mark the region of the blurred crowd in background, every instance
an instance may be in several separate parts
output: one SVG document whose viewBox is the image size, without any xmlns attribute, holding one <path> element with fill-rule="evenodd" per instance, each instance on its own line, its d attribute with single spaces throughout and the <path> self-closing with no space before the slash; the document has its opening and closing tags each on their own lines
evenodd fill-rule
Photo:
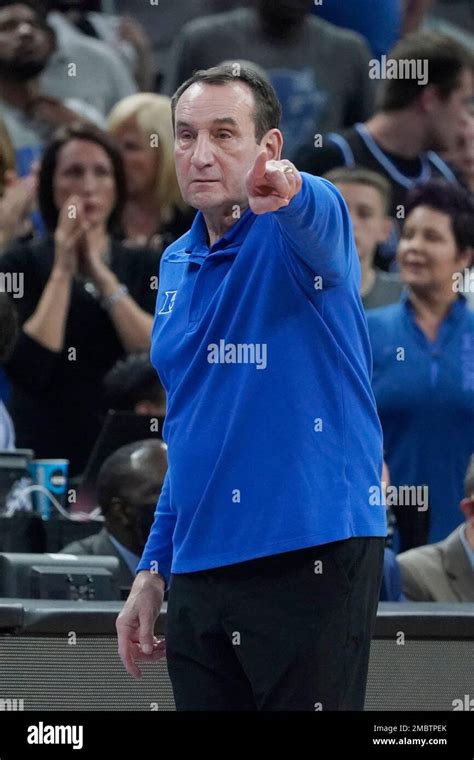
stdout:
<svg viewBox="0 0 474 760">
<path fill-rule="evenodd" d="M 0 449 L 31 448 L 37 458 L 68 458 L 70 476 L 80 481 L 108 409 L 163 418 L 165 395 L 148 357 L 161 254 L 190 227 L 195 211 L 184 204 L 175 175 L 170 96 L 194 71 L 224 62 L 247 62 L 269 77 L 283 105 L 284 155 L 302 171 L 322 176 L 336 185 L 348 203 L 361 265 L 361 299 L 366 310 L 374 359 L 373 386 L 384 434 L 386 493 L 397 493 L 388 507 L 392 552 L 386 555 L 385 599 L 474 600 L 474 3 L 462 0 L 263 0 L 237 3 L 226 0 L 149 0 L 54 0 L 14 2 L 0 0 L 0 292 Z M 118 553 L 131 579 L 166 469 L 166 447 L 141 441 L 111 456 L 99 475 L 97 498 L 106 522 L 99 538 L 73 549 L 87 553 Z M 147 494 L 139 494 L 128 462 L 142 451 Z M 410 503 L 401 503 L 400 494 L 416 494 Z"/>
</svg>

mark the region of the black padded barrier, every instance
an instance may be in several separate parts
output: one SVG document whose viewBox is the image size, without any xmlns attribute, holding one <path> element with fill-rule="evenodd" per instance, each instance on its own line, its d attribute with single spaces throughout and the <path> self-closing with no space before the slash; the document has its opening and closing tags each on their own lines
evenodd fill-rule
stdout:
<svg viewBox="0 0 474 760">
<path fill-rule="evenodd" d="M 144 677 L 136 682 L 126 673 L 118 656 L 114 623 L 122 604 L 115 602 L 69 602 L 38 600 L 0 599 L 0 710 L 18 709 L 40 711 L 100 710 L 167 711 L 175 709 L 165 662 L 142 665 Z M 424 710 L 451 711 L 467 696 L 474 697 L 474 604 L 382 603 L 379 608 L 370 661 L 366 710 Z M 166 604 L 155 628 L 158 634 L 165 632 Z"/>
</svg>

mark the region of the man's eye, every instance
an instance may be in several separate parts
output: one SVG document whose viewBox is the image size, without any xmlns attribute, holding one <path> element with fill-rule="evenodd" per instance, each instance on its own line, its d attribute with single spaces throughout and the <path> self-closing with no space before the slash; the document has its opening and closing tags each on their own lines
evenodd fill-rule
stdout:
<svg viewBox="0 0 474 760">
<path fill-rule="evenodd" d="M 185 132 L 180 134 L 180 139 L 183 140 L 187 140 L 191 139 L 191 135 L 189 132 Z"/>
<path fill-rule="evenodd" d="M 218 133 L 219 140 L 220 139 L 230 138 L 232 136 L 231 133 L 224 131 L 222 131 Z"/>
</svg>

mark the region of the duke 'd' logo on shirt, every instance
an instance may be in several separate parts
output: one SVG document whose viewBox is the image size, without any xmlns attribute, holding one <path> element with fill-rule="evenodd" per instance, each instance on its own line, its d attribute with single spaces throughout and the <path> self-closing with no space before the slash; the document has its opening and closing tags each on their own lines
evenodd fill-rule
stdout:
<svg viewBox="0 0 474 760">
<path fill-rule="evenodd" d="M 173 309 L 177 293 L 177 290 L 173 290 L 171 291 L 166 291 L 163 295 L 163 302 L 161 307 L 158 313 L 161 314 L 167 314 L 171 313 L 172 309 Z"/>
</svg>

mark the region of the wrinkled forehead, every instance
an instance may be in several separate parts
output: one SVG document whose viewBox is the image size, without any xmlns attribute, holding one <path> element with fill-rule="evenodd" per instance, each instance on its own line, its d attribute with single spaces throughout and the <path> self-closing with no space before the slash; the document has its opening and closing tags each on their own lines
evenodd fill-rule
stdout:
<svg viewBox="0 0 474 760">
<path fill-rule="evenodd" d="M 253 93 L 249 86 L 240 81 L 217 84 L 213 84 L 202 82 L 195 82 L 183 93 L 176 104 L 175 121 L 176 127 L 181 123 L 185 123 L 196 128 L 205 128 L 217 121 L 222 121 L 228 118 L 234 121 L 238 125 L 243 126 L 254 122 L 255 103 Z"/>
</svg>

